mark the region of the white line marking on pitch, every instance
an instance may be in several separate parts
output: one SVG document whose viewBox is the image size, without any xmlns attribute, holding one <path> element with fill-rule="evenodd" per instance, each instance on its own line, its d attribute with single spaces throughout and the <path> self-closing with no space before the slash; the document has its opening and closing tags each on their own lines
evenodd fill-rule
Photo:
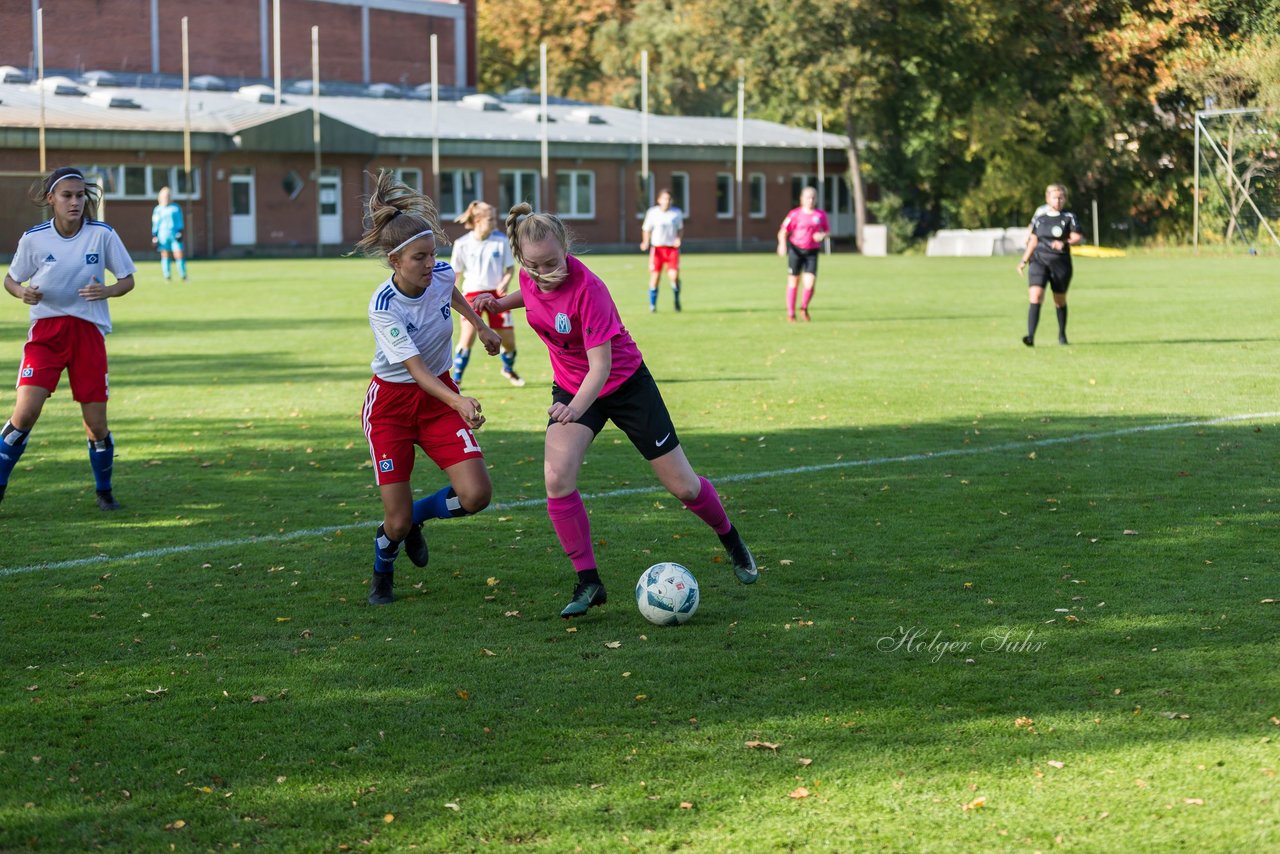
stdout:
<svg viewBox="0 0 1280 854">
<path fill-rule="evenodd" d="M 849 468 L 967 456 L 1112 438 L 1126 435 L 1219 425 L 1254 420 L 1271 420 L 1280 418 L 1280 411 L 1228 416 L 1208 420 L 1176 422 L 1138 426 L 1103 432 L 1078 434 L 1063 437 L 1002 443 L 996 445 L 885 457 L 842 461 L 830 463 L 716 477 L 714 483 L 728 483 Z M 84 558 L 0 569 L 0 577 L 42 570 L 64 569 L 90 565 L 152 558 L 231 547 L 285 542 L 315 536 L 326 536 L 358 525 L 346 524 L 250 538 L 230 539 L 153 549 L 116 556 L 101 554 Z M 655 485 L 587 494 L 584 499 L 594 500 L 663 492 L 662 486 Z M 544 506 L 545 498 L 491 504 L 490 509 L 498 511 Z"/>
</svg>

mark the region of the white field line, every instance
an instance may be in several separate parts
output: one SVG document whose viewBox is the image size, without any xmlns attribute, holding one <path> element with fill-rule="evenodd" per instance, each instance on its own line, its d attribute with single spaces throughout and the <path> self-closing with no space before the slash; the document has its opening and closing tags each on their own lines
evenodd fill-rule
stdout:
<svg viewBox="0 0 1280 854">
<path fill-rule="evenodd" d="M 922 461 L 994 453 L 1113 438 L 1127 435 L 1212 426 L 1249 421 L 1280 419 L 1280 411 L 1226 416 L 1213 419 L 1143 425 L 1102 432 L 1076 434 L 1062 437 L 1004 443 L 983 447 L 963 448 L 879 458 L 845 460 L 824 464 L 718 476 L 713 481 L 718 484 L 814 473 L 840 469 Z M 338 531 L 358 527 L 356 523 L 350 523 L 262 536 L 219 540 L 138 551 L 122 555 L 99 554 L 83 558 L 13 567 L 0 567 L 0 577 L 22 573 L 146 559 L 232 547 L 284 542 L 311 537 L 331 535 Z M 599 492 L 583 496 L 586 501 L 665 492 L 659 484 L 648 486 Z M 544 506 L 545 497 L 490 505 L 492 510 L 501 511 Z"/>
</svg>

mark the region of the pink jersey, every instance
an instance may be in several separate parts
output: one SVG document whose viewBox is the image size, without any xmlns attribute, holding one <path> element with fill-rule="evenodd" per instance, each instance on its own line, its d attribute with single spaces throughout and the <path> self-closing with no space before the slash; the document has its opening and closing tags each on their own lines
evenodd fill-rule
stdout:
<svg viewBox="0 0 1280 854">
<path fill-rule="evenodd" d="M 793 209 L 787 214 L 782 223 L 782 230 L 786 232 L 791 243 L 798 249 L 815 249 L 821 247 L 821 241 L 815 240 L 813 236 L 816 232 L 820 232 L 829 234 L 830 230 L 826 213 L 820 209 L 815 209 L 808 211 L 798 207 Z"/>
<path fill-rule="evenodd" d="M 605 284 L 575 257 L 567 256 L 568 279 L 554 290 L 543 292 L 523 269 L 520 273 L 520 285 L 529 324 L 548 347 L 555 384 L 572 394 L 577 393 L 588 372 L 587 350 L 611 341 L 612 364 L 609 377 L 601 392 L 601 397 L 610 394 L 632 375 L 642 362 L 642 354 L 622 323 L 617 309 Z"/>
</svg>

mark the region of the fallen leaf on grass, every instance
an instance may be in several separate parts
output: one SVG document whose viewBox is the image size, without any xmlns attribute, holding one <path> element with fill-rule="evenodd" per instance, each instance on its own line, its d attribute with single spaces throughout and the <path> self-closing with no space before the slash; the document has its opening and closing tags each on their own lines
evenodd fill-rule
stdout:
<svg viewBox="0 0 1280 854">
<path fill-rule="evenodd" d="M 610 642 L 606 642 L 603 644 L 606 648 L 613 649 L 619 649 L 623 643 L 620 641 L 612 641 Z"/>
<path fill-rule="evenodd" d="M 980 809 L 986 805 L 986 800 L 985 796 L 979 796 L 968 803 L 961 806 L 962 810 L 967 811 Z"/>
<path fill-rule="evenodd" d="M 1034 725 L 1034 720 L 1028 717 L 1020 717 L 1014 720 L 1014 727 L 1019 728 L 1024 727 L 1029 728 Z"/>
<path fill-rule="evenodd" d="M 444 808 L 449 809 L 456 812 L 460 810 L 460 806 L 456 803 L 451 802 L 444 804 Z"/>
<path fill-rule="evenodd" d="M 251 704 L 263 703 L 267 702 L 267 697 L 260 695 L 251 695 Z"/>
<path fill-rule="evenodd" d="M 1161 712 L 1161 715 L 1169 719 L 1189 719 L 1190 715 L 1185 713 L 1169 711 Z"/>
<path fill-rule="evenodd" d="M 466 701 L 470 699 L 470 695 L 468 691 L 461 689 L 456 690 L 456 695 L 462 700 Z"/>
<path fill-rule="evenodd" d="M 392 823 L 395 819 L 394 814 L 389 813 L 384 815 L 383 819 L 384 823 Z"/>
<path fill-rule="evenodd" d="M 775 751 L 780 747 L 780 743 L 774 743 L 759 741 L 745 741 L 745 747 L 753 749 L 766 749 Z"/>
<path fill-rule="evenodd" d="M 1280 603 L 1280 599 L 1270 598 L 1260 600 L 1260 604 L 1276 604 Z"/>
<path fill-rule="evenodd" d="M 1045 763 L 1052 767 L 1060 769 L 1064 768 L 1064 763 L 1060 761 L 1054 760 L 1050 760 Z"/>
<path fill-rule="evenodd" d="M 168 692 L 168 689 L 163 687 L 158 686 L 156 689 L 144 689 L 146 693 L 156 696 L 164 694 Z"/>
<path fill-rule="evenodd" d="M 1135 530 L 1129 529 L 1125 529 L 1122 533 L 1126 536 L 1135 536 L 1139 533 Z"/>
<path fill-rule="evenodd" d="M 685 810 L 690 810 L 694 808 L 692 802 L 682 801 L 679 806 L 680 809 Z"/>
<path fill-rule="evenodd" d="M 793 561 L 789 559 L 780 559 L 779 564 L 785 566 L 789 566 L 793 564 Z"/>
<path fill-rule="evenodd" d="M 804 787 L 799 787 L 789 793 L 787 797 L 794 799 L 801 799 L 809 797 L 810 793 L 808 789 Z"/>
<path fill-rule="evenodd" d="M 566 633 L 575 633 L 578 631 L 576 627 L 570 627 L 566 629 Z"/>
<path fill-rule="evenodd" d="M 483 655 L 491 657 L 496 657 L 496 653 L 486 648 L 482 648 L 481 651 Z"/>
<path fill-rule="evenodd" d="M 186 826 L 186 822 L 180 819 L 164 826 L 164 829 L 168 831 L 175 830 L 179 830 Z"/>
<path fill-rule="evenodd" d="M 798 763 L 802 766 L 807 766 L 811 765 L 813 761 L 811 758 L 806 758 L 802 757 L 798 759 Z"/>
<path fill-rule="evenodd" d="M 517 617 L 517 618 L 521 616 L 519 610 L 513 610 L 504 612 L 504 617 Z"/>
<path fill-rule="evenodd" d="M 1204 800 L 1200 798 L 1184 798 L 1184 803 L 1188 805 L 1204 805 Z"/>
</svg>

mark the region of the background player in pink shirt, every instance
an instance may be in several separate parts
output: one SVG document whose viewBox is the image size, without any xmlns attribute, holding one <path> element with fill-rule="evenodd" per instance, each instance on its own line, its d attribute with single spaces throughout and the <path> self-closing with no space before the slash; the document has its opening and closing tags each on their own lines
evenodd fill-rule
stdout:
<svg viewBox="0 0 1280 854">
<path fill-rule="evenodd" d="M 22 454 L 46 400 L 53 394 L 65 369 L 74 401 L 80 402 L 99 508 L 105 511 L 120 509 L 112 493 L 114 442 L 107 422 L 108 370 L 105 337 L 112 329 L 106 299 L 125 295 L 134 288 L 134 264 L 115 230 L 96 219 L 98 188 L 85 182 L 83 174 L 75 167 L 62 167 L 49 174 L 32 193 L 32 202 L 52 208 L 53 218 L 23 234 L 3 283 L 6 292 L 28 305 L 31 324 L 18 376 L 15 409 L 0 433 L 0 499 L 4 496 L 10 473 Z M 112 285 L 104 285 L 106 271 L 117 277 Z"/>
<path fill-rule="evenodd" d="M 810 321 L 809 307 L 815 287 L 818 255 L 823 243 L 831 233 L 826 212 L 816 207 L 817 193 L 815 187 L 806 187 L 802 190 L 800 207 L 792 209 L 783 220 L 777 236 L 778 241 L 777 254 L 788 258 L 787 301 L 787 317 L 790 322 L 796 321 L 796 298 L 798 285 L 802 279 L 804 289 L 801 307 L 802 316 L 805 321 Z"/>
<path fill-rule="evenodd" d="M 485 325 L 455 286 L 451 265 L 436 261 L 437 238 L 444 240 L 433 201 L 382 171 L 368 202 L 367 221 L 371 224 L 356 247 L 369 257 L 384 258 L 393 273 L 373 291 L 368 310 L 375 346 L 371 380 L 361 416 L 384 509 L 384 520 L 375 534 L 373 570 L 368 601 L 374 606 L 393 602 L 394 563 L 402 543 L 415 566 L 426 566 L 428 549 L 421 527 L 428 518 L 449 519 L 476 513 L 488 505 L 493 491 L 481 449 L 472 432 L 485 422 L 478 400 L 461 395 L 449 376 L 454 310 L 475 326 L 489 355 L 498 353 L 500 337 Z M 414 502 L 409 480 L 415 463 L 415 445 L 421 448 L 449 478 L 449 484 Z"/>
<path fill-rule="evenodd" d="M 529 324 L 548 347 L 554 379 L 545 444 L 544 472 L 549 518 L 578 576 L 571 600 L 560 615 L 568 619 L 606 602 L 606 592 L 597 570 L 587 513 L 577 486 L 578 475 L 591 442 L 609 420 L 620 428 L 650 463 L 661 484 L 719 535 L 741 583 L 753 583 L 758 574 L 754 557 L 729 519 L 712 484 L 693 470 L 681 447 L 662 397 L 603 282 L 576 258 L 568 254 L 569 238 L 562 221 L 550 214 L 534 214 L 528 204 L 513 206 L 505 224 L 514 255 L 522 267 L 519 291 L 501 298 L 486 294 L 476 300 L 476 309 L 509 310 L 524 307 Z"/>
</svg>

